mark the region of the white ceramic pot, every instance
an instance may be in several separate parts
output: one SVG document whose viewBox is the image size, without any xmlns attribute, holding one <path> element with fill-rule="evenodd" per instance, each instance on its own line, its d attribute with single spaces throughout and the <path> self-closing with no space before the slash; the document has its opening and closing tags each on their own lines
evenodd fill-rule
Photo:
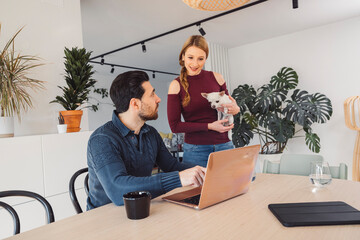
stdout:
<svg viewBox="0 0 360 240">
<path fill-rule="evenodd" d="M 67 124 L 60 124 L 58 126 L 57 124 L 58 133 L 60 134 L 68 132 L 67 131 Z"/>
<path fill-rule="evenodd" d="M 0 138 L 9 137 L 13 137 L 14 135 L 14 117 L 0 117 Z"/>
<path fill-rule="evenodd" d="M 261 154 L 259 153 L 256 169 L 256 172 L 263 172 L 263 168 L 264 162 L 265 159 L 271 162 L 278 163 L 280 163 L 280 160 L 283 153 L 273 154 Z"/>
</svg>

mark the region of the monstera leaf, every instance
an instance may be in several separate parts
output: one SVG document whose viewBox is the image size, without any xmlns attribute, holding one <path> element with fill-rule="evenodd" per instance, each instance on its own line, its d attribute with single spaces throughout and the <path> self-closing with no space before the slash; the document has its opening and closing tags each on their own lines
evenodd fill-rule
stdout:
<svg viewBox="0 0 360 240">
<path fill-rule="evenodd" d="M 255 115 L 253 115 L 249 113 L 245 113 L 243 117 L 243 119 L 244 119 L 246 123 L 250 125 L 252 129 L 255 128 L 259 127 L 258 126 L 258 120 Z"/>
<path fill-rule="evenodd" d="M 314 121 L 316 121 L 314 105 L 310 100 L 311 99 L 311 95 L 309 95 L 307 91 L 301 91 L 297 88 L 292 95 L 290 100 L 286 101 L 287 105 L 283 111 L 284 116 L 285 115 L 286 119 L 294 122 L 297 123 L 302 126 L 307 126 L 311 125 Z"/>
<path fill-rule="evenodd" d="M 232 129 L 233 134 L 232 136 L 235 147 L 242 147 L 249 144 L 254 135 L 252 131 L 250 130 L 252 129 L 250 125 L 245 122 L 245 120 L 242 120 L 240 123 L 240 119 L 239 115 L 236 115 L 234 118 L 234 126 L 233 131 Z"/>
<path fill-rule="evenodd" d="M 330 99 L 328 99 L 325 95 L 318 93 L 316 93 L 312 95 L 311 94 L 310 101 L 313 105 L 312 106 L 312 111 L 314 114 L 316 119 L 314 120 L 319 123 L 324 123 L 328 120 L 329 120 L 332 115 L 332 105 Z"/>
<path fill-rule="evenodd" d="M 268 128 L 271 134 L 274 138 L 277 141 L 281 143 L 286 143 L 289 139 L 293 137 L 295 133 L 295 125 L 293 122 L 286 119 L 280 118 L 277 115 L 273 114 L 274 115 L 269 115 L 267 119 L 268 121 Z"/>
<path fill-rule="evenodd" d="M 320 147 L 321 147 L 320 143 L 320 139 L 317 134 L 313 133 L 306 133 L 305 136 L 305 140 L 306 144 L 312 152 L 319 153 L 320 151 Z"/>
<path fill-rule="evenodd" d="M 270 112 L 266 114 L 262 114 L 260 115 L 259 113 L 259 125 L 264 128 L 268 128 L 269 126 L 270 121 L 275 118 L 276 118 L 276 113 L 275 113 Z"/>
<path fill-rule="evenodd" d="M 260 86 L 260 91 L 255 101 L 255 105 L 254 108 L 258 110 L 261 114 L 266 114 L 270 111 L 273 111 L 281 106 L 283 101 L 286 99 L 287 91 L 283 89 L 277 89 L 273 86 L 270 84 L 268 84 L 261 87 Z"/>
<path fill-rule="evenodd" d="M 245 85 L 241 85 L 234 89 L 232 96 L 235 100 L 236 99 L 237 104 L 240 108 L 241 113 L 242 112 L 244 112 L 248 109 L 252 109 L 254 104 L 254 99 L 256 96 L 256 92 L 254 88 L 253 87 L 246 84 Z"/>
<path fill-rule="evenodd" d="M 296 72 L 291 68 L 283 67 L 277 74 L 271 78 L 270 83 L 272 85 L 277 89 L 283 88 L 287 90 L 294 89 L 297 87 L 298 83 L 298 76 Z"/>
</svg>

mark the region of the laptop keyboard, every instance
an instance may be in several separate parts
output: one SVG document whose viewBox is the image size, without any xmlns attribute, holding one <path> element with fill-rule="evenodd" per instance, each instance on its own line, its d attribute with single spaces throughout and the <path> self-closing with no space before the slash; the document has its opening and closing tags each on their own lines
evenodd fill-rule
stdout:
<svg viewBox="0 0 360 240">
<path fill-rule="evenodd" d="M 200 198 L 200 194 L 187 198 L 183 199 L 182 202 L 188 203 L 192 204 L 199 205 Z"/>
</svg>

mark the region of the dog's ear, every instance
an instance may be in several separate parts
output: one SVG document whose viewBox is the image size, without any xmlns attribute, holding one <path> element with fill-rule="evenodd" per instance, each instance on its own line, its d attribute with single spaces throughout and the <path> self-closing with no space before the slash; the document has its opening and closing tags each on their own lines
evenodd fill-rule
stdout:
<svg viewBox="0 0 360 240">
<path fill-rule="evenodd" d="M 202 96 L 207 99 L 207 95 L 209 94 L 205 93 L 201 93 Z"/>
<path fill-rule="evenodd" d="M 225 91 L 221 91 L 220 94 L 220 96 L 223 96 L 225 93 Z"/>
</svg>

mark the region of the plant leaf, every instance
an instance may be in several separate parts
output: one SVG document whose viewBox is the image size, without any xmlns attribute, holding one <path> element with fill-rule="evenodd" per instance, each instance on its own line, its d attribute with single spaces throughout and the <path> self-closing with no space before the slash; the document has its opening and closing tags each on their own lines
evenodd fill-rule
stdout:
<svg viewBox="0 0 360 240">
<path fill-rule="evenodd" d="M 283 67 L 277 74 L 271 78 L 270 83 L 271 84 L 277 89 L 283 88 L 283 89 L 287 90 L 294 89 L 297 87 L 298 83 L 298 76 L 296 72 L 291 68 Z"/>
<path fill-rule="evenodd" d="M 247 113 L 244 114 L 243 119 L 246 123 L 250 125 L 252 129 L 255 128 L 259 127 L 258 126 L 258 123 L 259 121 L 256 117 L 255 115 L 251 115 L 251 114 L 247 112 Z"/>
<path fill-rule="evenodd" d="M 320 151 L 321 146 L 320 143 L 320 139 L 317 134 L 313 133 L 307 133 L 306 132 L 305 137 L 306 144 L 312 152 L 319 153 Z"/>
<path fill-rule="evenodd" d="M 253 108 L 254 104 L 254 100 L 256 96 L 256 92 L 254 88 L 253 87 L 246 84 L 244 85 L 240 85 L 235 89 L 234 90 L 232 96 L 236 101 L 238 106 L 240 107 L 240 111 L 243 112 L 247 111 L 247 109 L 251 110 Z"/>
<path fill-rule="evenodd" d="M 311 94 L 310 101 L 313 105 L 312 106 L 312 112 L 314 113 L 315 117 L 315 122 L 321 123 L 325 123 L 328 119 L 329 120 L 332 115 L 332 105 L 330 99 L 328 98 L 324 95 L 319 93 L 316 93 L 312 95 Z"/>
<path fill-rule="evenodd" d="M 297 88 L 293 93 L 291 97 L 291 100 L 287 100 L 286 102 L 287 104 L 285 108 L 284 108 L 282 112 L 287 120 L 293 121 L 298 124 L 302 126 L 309 126 L 314 122 L 316 121 L 316 113 L 313 105 L 315 105 L 309 100 L 311 99 L 311 95 L 309 95 L 307 91 L 301 91 Z"/>
<path fill-rule="evenodd" d="M 248 124 L 243 120 L 240 123 L 240 120 L 239 115 L 235 115 L 234 118 L 234 127 L 232 131 L 232 136 L 235 147 L 242 147 L 249 144 L 254 135 L 252 131 L 251 130 L 251 126 Z"/>
<path fill-rule="evenodd" d="M 277 141 L 281 143 L 286 143 L 289 139 L 293 137 L 295 133 L 295 125 L 293 122 L 286 119 L 279 118 L 277 115 L 273 114 L 274 115 L 268 115 L 268 128 L 271 134 L 275 139 Z"/>
<path fill-rule="evenodd" d="M 277 89 L 272 85 L 270 83 L 259 88 L 259 92 L 255 100 L 255 104 L 254 108 L 257 110 L 255 111 L 261 114 L 266 114 L 271 111 L 273 111 L 278 108 L 281 107 L 282 103 L 286 98 L 287 92 L 287 90 L 283 89 Z"/>
</svg>

